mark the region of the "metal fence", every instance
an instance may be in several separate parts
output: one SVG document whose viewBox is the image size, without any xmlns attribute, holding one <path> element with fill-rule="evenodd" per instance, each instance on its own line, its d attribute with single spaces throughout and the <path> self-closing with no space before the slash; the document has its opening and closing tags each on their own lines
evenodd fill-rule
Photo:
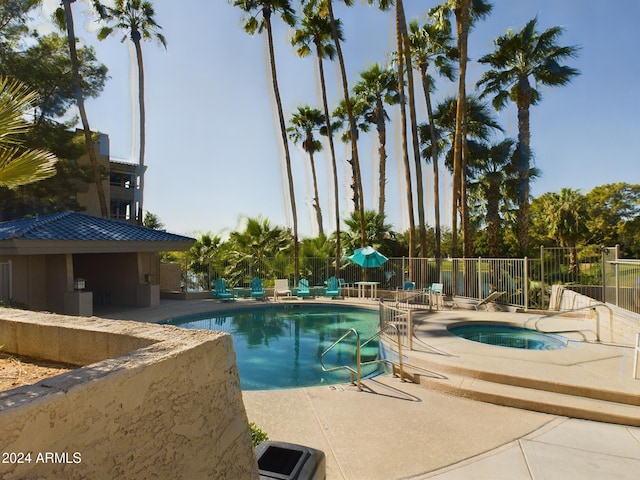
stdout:
<svg viewBox="0 0 640 480">
<path fill-rule="evenodd" d="M 551 285 L 559 284 L 583 294 L 640 313 L 640 260 L 620 259 L 618 247 L 581 249 L 540 247 L 540 258 L 502 259 L 485 258 L 459 259 L 409 258 L 405 257 L 390 258 L 382 267 L 364 269 L 346 260 L 339 265 L 339 276 L 345 284 L 352 285 L 360 281 L 378 282 L 380 291 L 403 289 L 405 281 L 413 281 L 417 291 L 426 288 L 433 283 L 442 283 L 444 295 L 480 300 L 493 291 L 506 292 L 499 300 L 513 306 L 530 309 L 548 309 Z M 236 262 L 230 261 L 196 267 L 190 266 L 185 262 L 181 265 L 182 279 L 180 288 L 184 291 L 206 291 L 211 289 L 216 278 L 223 277 L 229 287 L 250 287 L 252 277 L 260 277 L 265 287 L 272 287 L 276 279 L 287 278 L 290 285 L 295 286 L 294 262 L 292 258 L 279 257 L 275 258 L 251 258 Z M 306 278 L 311 286 L 324 286 L 328 278 L 336 274 L 333 258 L 301 258 L 299 262 L 299 278 Z"/>
</svg>

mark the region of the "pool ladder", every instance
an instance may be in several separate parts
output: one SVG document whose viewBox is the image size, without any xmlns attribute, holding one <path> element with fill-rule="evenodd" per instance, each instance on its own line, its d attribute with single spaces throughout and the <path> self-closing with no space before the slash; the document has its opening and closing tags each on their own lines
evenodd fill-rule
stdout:
<svg viewBox="0 0 640 480">
<path fill-rule="evenodd" d="M 358 391 L 362 391 L 361 382 L 361 374 L 363 366 L 383 363 L 398 367 L 400 378 L 404 382 L 404 373 L 402 352 L 401 339 L 398 327 L 395 324 L 389 323 L 379 330 L 372 336 L 363 343 L 360 343 L 360 334 L 354 327 L 348 330 L 337 340 L 321 354 L 320 360 L 323 371 L 330 372 L 340 370 L 349 370 L 351 378 L 351 383 L 357 386 Z M 387 359 L 381 359 L 365 362 L 361 362 L 361 349 L 372 341 L 378 338 L 389 329 L 394 330 L 396 335 L 399 360 L 397 364 Z M 355 336 L 356 342 L 356 369 L 349 365 L 342 365 L 330 368 L 325 367 L 324 356 L 340 343 L 351 335 Z"/>
</svg>

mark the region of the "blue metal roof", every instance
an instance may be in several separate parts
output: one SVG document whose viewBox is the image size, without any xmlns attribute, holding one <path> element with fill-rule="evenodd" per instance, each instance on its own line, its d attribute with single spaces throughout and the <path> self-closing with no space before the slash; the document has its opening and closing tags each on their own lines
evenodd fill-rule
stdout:
<svg viewBox="0 0 640 480">
<path fill-rule="evenodd" d="M 81 241 L 170 242 L 194 242 L 193 238 L 187 237 L 111 219 L 102 218 L 76 212 L 62 212 L 54 214 L 12 221 L 0 222 L 0 240 L 20 239 L 31 240 L 77 240 Z"/>
</svg>

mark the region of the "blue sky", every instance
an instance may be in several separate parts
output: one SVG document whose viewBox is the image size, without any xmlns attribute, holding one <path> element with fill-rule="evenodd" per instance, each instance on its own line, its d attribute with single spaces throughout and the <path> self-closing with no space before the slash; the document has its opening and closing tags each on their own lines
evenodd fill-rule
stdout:
<svg viewBox="0 0 640 480">
<path fill-rule="evenodd" d="M 282 186 L 280 136 L 273 112 L 263 37 L 247 35 L 241 27 L 242 12 L 224 0 L 155 0 L 156 18 L 168 43 L 167 51 L 152 41 L 143 44 L 146 84 L 147 138 L 144 208 L 160 217 L 169 231 L 185 234 L 220 233 L 237 228 L 241 217 L 268 217 L 273 225 L 292 226 Z M 558 88 L 542 88 L 543 101 L 531 111 L 532 148 L 542 176 L 532 184 L 532 196 L 566 187 L 579 188 L 585 193 L 597 185 L 616 182 L 640 183 L 640 54 L 640 31 L 635 23 L 640 16 L 639 0 L 495 0 L 493 14 L 474 28 L 469 40 L 468 92 L 472 90 L 485 68 L 475 61 L 493 49 L 493 40 L 511 28 L 518 31 L 537 14 L 539 31 L 558 25 L 566 29 L 558 43 L 581 47 L 579 56 L 566 62 L 582 72 L 569 86 Z M 81 1 L 74 4 L 77 35 L 96 48 L 99 60 L 108 66 L 110 78 L 100 98 L 86 102 L 91 129 L 109 134 L 112 158 L 137 163 L 137 121 L 131 107 L 131 80 L 137 83 L 136 71 L 131 66 L 128 42 L 120 43 L 121 34 L 98 43 L 86 16 L 88 9 Z M 343 45 L 350 86 L 356 83 L 360 73 L 375 62 L 385 63 L 395 43 L 392 14 L 358 2 L 350 9 L 335 1 L 335 13 L 343 20 L 346 41 Z M 276 58 L 283 105 L 287 119 L 302 103 L 321 107 L 315 60 L 298 58 L 289 43 L 292 31 L 277 19 L 274 23 Z M 399 232 L 408 228 L 400 160 L 398 120 L 389 125 L 387 201 L 388 220 Z M 318 233 L 310 203 L 311 185 L 308 159 L 300 147 L 290 142 L 301 237 Z M 369 135 L 363 134 L 359 146 L 364 181 L 365 209 L 377 206 L 376 180 L 376 143 Z M 326 232 L 335 229 L 328 155 L 316 155 L 321 204 Z M 347 148 L 338 143 L 341 211 L 348 216 Z M 326 64 L 330 109 L 340 100 L 337 66 Z M 517 135 L 516 109 L 511 105 L 497 116 L 509 138 Z M 404 0 L 407 19 L 423 16 L 437 1 Z M 425 178 L 427 223 L 433 224 L 430 175 Z M 442 218 L 450 218 L 449 180 L 444 176 Z M 436 101 L 456 92 L 457 84 L 439 81 Z M 423 96 L 417 98 L 419 119 L 426 120 Z M 49 0 L 44 8 L 55 8 L 60 2 Z M 388 112 L 392 120 L 400 115 L 395 111 Z"/>
</svg>

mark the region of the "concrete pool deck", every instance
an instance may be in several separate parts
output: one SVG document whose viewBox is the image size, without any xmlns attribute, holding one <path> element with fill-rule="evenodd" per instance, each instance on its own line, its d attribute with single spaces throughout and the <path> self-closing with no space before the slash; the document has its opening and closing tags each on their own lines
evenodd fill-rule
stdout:
<svg viewBox="0 0 640 480">
<path fill-rule="evenodd" d="M 267 433 L 272 440 L 295 443 L 322 450 L 326 454 L 328 479 L 496 479 L 525 480 L 578 478 L 583 479 L 636 479 L 640 466 L 640 428 L 597 421 L 580 420 L 566 416 L 492 404 L 452 395 L 433 384 L 448 382 L 477 386 L 486 380 L 462 375 L 461 357 L 473 362 L 475 371 L 492 371 L 499 367 L 508 370 L 499 374 L 522 377 L 521 370 L 526 367 L 526 377 L 534 378 L 543 374 L 560 375 L 566 384 L 568 372 L 596 388 L 609 388 L 609 381 L 617 382 L 619 375 L 630 375 L 626 366 L 631 354 L 589 356 L 579 349 L 540 361 L 529 352 L 477 344 L 448 335 L 441 326 L 469 312 L 445 312 L 416 319 L 416 343 L 412 352 L 404 352 L 411 364 L 421 368 L 421 385 L 404 382 L 389 375 L 364 380 L 362 393 L 350 385 L 341 385 L 272 391 L 244 391 L 243 397 L 248 417 Z M 221 303 L 211 300 L 162 300 L 158 307 L 96 311 L 99 317 L 157 322 L 169 318 L 207 311 L 243 306 L 250 302 Z M 628 380 L 631 395 L 640 393 L 640 380 Z M 377 307 L 377 302 L 349 300 L 339 303 Z M 640 407 L 630 406 L 631 414 L 640 418 Z M 488 387 L 501 389 L 500 383 L 491 381 Z M 577 353 L 579 361 L 571 361 Z"/>
</svg>

